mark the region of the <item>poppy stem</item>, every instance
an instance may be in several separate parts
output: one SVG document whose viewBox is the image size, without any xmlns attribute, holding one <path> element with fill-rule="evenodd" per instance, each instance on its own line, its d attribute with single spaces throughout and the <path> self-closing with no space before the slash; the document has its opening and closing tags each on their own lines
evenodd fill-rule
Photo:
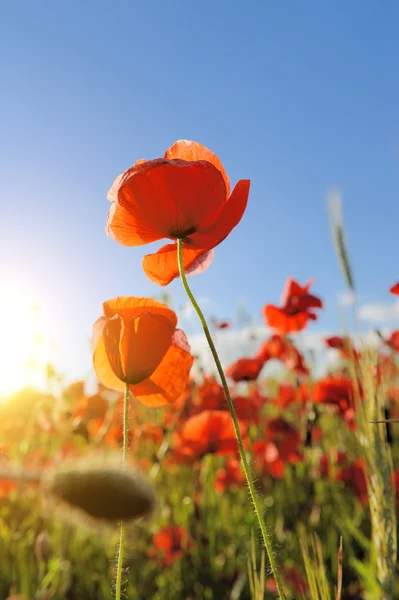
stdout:
<svg viewBox="0 0 399 600">
<path fill-rule="evenodd" d="M 198 316 L 218 371 L 221 381 L 236 435 L 241 461 L 260 528 L 267 553 L 270 565 L 278 590 L 280 600 L 286 600 L 280 575 L 277 566 L 272 546 L 272 542 L 267 530 L 260 504 L 251 475 L 237 418 L 225 375 L 214 343 L 208 326 L 205 318 L 188 284 L 184 269 L 183 256 L 183 240 L 177 239 L 178 253 L 178 264 L 181 281 L 186 293 L 194 308 Z"/>
<path fill-rule="evenodd" d="M 122 521 L 120 524 L 120 535 L 118 555 L 116 586 L 116 594 L 115 596 L 116 600 L 121 600 L 122 586 L 123 557 L 124 553 L 125 535 L 125 526 Z M 123 420 L 123 439 L 122 462 L 123 467 L 126 463 L 128 454 L 128 417 L 129 395 L 129 384 L 126 383 L 124 399 Z"/>
</svg>

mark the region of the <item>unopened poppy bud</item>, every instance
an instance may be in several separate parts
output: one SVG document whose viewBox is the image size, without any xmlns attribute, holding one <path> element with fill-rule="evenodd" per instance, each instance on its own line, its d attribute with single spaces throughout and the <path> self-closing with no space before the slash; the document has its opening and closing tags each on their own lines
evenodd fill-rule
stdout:
<svg viewBox="0 0 399 600">
<path fill-rule="evenodd" d="M 72 506 L 82 510 L 92 517 L 109 521 L 127 521 L 147 515 L 152 511 L 155 505 L 155 496 L 152 489 L 137 472 L 125 471 L 105 467 L 100 469 L 68 470 L 54 472 L 48 483 L 49 491 L 57 497 Z"/>
</svg>

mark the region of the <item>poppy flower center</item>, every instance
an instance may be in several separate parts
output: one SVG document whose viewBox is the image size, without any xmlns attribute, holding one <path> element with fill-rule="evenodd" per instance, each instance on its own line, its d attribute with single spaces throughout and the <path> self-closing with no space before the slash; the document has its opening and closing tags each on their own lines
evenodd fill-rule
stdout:
<svg viewBox="0 0 399 600">
<path fill-rule="evenodd" d="M 170 233 L 169 237 L 172 239 L 183 239 L 195 233 L 196 232 L 196 228 L 197 227 L 193 226 L 184 231 L 177 231 L 175 230 L 171 232 Z"/>
</svg>

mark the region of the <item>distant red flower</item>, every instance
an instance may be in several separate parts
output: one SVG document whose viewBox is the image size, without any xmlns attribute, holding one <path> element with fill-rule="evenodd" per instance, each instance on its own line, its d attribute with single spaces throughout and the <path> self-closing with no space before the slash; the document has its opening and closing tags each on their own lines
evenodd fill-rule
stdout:
<svg viewBox="0 0 399 600">
<path fill-rule="evenodd" d="M 107 196 L 112 203 L 108 217 L 107 234 L 120 244 L 127 246 L 139 246 L 167 238 L 173 241 L 152 254 L 145 256 L 143 262 L 144 271 L 151 280 L 160 285 L 166 285 L 179 275 L 176 239 L 183 239 L 183 260 L 186 271 L 203 270 L 211 260 L 213 248 L 220 244 L 240 221 L 246 208 L 250 184 L 249 180 L 239 180 L 231 194 L 229 179 L 218 157 L 203 145 L 193 141 L 179 140 L 165 152 L 164 157 L 146 161 L 141 159 L 116 179 Z"/>
<path fill-rule="evenodd" d="M 399 295 L 399 282 L 395 284 L 390 288 L 390 293 L 391 293 L 395 295 Z"/>
<path fill-rule="evenodd" d="M 214 379 L 210 378 L 206 378 L 202 385 L 196 387 L 197 396 L 196 407 L 193 413 L 205 410 L 226 410 L 227 407 L 225 395 L 222 386 Z"/>
<path fill-rule="evenodd" d="M 342 358 L 347 359 L 353 358 L 358 359 L 359 355 L 353 347 L 352 340 L 348 337 L 333 336 L 325 338 L 325 342 L 328 347 L 336 349 L 340 352 Z"/>
<path fill-rule="evenodd" d="M 316 320 L 317 316 L 312 309 L 323 308 L 322 300 L 308 293 L 313 280 L 311 280 L 303 287 L 291 278 L 288 278 L 285 285 L 281 299 L 281 306 L 267 305 L 264 308 L 264 314 L 267 325 L 282 334 L 286 334 L 299 331 L 305 328 L 309 320 Z"/>
<path fill-rule="evenodd" d="M 355 388 L 353 380 L 349 378 L 328 376 L 323 379 L 319 380 L 314 386 L 311 393 L 312 402 L 331 405 L 335 407 L 343 417 L 350 427 L 354 428 L 355 404 Z"/>
<path fill-rule="evenodd" d="M 243 421 L 247 421 L 253 423 L 259 422 L 260 416 L 260 411 L 261 411 L 265 401 L 264 397 L 258 394 L 251 393 L 247 396 L 235 396 L 232 398 L 237 418 L 241 419 Z"/>
<path fill-rule="evenodd" d="M 268 441 L 259 440 L 254 442 L 252 448 L 256 468 L 261 472 L 265 474 L 269 474 L 276 479 L 280 479 L 284 477 L 285 473 L 285 461 L 280 456 L 276 445 L 272 442 Z"/>
<path fill-rule="evenodd" d="M 283 568 L 281 573 L 284 583 L 289 589 L 293 593 L 297 595 L 305 596 L 308 592 L 309 588 L 307 582 L 294 565 L 289 567 Z M 272 576 L 267 579 L 266 586 L 267 591 L 274 593 L 278 591 L 277 585 L 273 576 Z"/>
<path fill-rule="evenodd" d="M 207 410 L 189 418 L 184 424 L 179 432 L 175 434 L 175 444 L 174 449 L 176 457 L 191 459 L 196 459 L 210 453 L 222 455 L 225 454 L 236 455 L 238 451 L 238 447 L 234 429 L 230 415 L 227 411 Z M 239 427 L 242 436 L 245 436 L 247 428 L 245 424 L 239 421 Z"/>
<path fill-rule="evenodd" d="M 228 488 L 236 486 L 240 486 L 244 484 L 246 480 L 245 475 L 242 469 L 238 460 L 234 459 L 228 459 L 225 464 L 224 468 L 218 470 L 216 474 L 215 491 L 220 494 L 224 493 Z"/>
<path fill-rule="evenodd" d="M 293 371 L 298 375 L 308 375 L 308 370 L 305 364 L 303 356 L 295 346 L 293 342 L 288 338 L 274 333 L 268 340 L 266 340 L 258 351 L 256 357 L 266 362 L 266 361 L 274 359 L 279 360 L 286 365 L 287 368 Z"/>
<path fill-rule="evenodd" d="M 217 321 L 216 319 L 214 320 L 213 321 L 213 326 L 217 329 L 222 330 L 227 329 L 231 327 L 231 323 L 228 321 Z"/>
<path fill-rule="evenodd" d="M 17 488 L 17 484 L 14 480 L 10 479 L 7 479 L 3 478 L 5 479 L 0 479 L 0 498 L 3 498 L 9 495 L 13 490 Z"/>
<path fill-rule="evenodd" d="M 104 417 L 108 410 L 109 406 L 109 402 L 103 397 L 99 393 L 91 396 L 82 396 L 78 402 L 75 406 L 73 410 L 73 416 L 79 416 L 90 419 Z"/>
<path fill-rule="evenodd" d="M 389 337 L 390 338 L 383 339 L 383 342 L 389 347 L 396 352 L 399 352 L 399 330 L 394 330 L 396 331 L 393 331 Z"/>
<path fill-rule="evenodd" d="M 344 482 L 350 489 L 352 489 L 364 506 L 368 502 L 367 485 L 362 459 L 357 459 L 353 464 L 343 468 L 337 473 L 337 479 Z"/>
<path fill-rule="evenodd" d="M 393 485 L 395 490 L 396 496 L 397 511 L 399 515 L 399 471 L 395 471 L 393 474 Z"/>
<path fill-rule="evenodd" d="M 229 366 L 226 370 L 226 376 L 231 379 L 235 382 L 247 381 L 251 381 L 256 380 L 260 373 L 263 367 L 263 361 L 258 358 L 241 358 L 236 361 Z"/>
<path fill-rule="evenodd" d="M 182 558 L 185 552 L 193 546 L 193 542 L 185 528 L 180 526 L 166 526 L 161 529 L 154 535 L 153 542 L 153 550 L 150 552 L 151 556 L 156 555 L 161 556 L 165 566 L 169 566 L 175 561 Z"/>
<path fill-rule="evenodd" d="M 278 449 L 280 457 L 284 460 L 294 462 L 296 462 L 298 458 L 298 451 L 301 441 L 301 437 L 299 431 L 284 419 L 280 417 L 269 420 L 266 425 L 265 434 L 266 439 L 275 443 Z"/>
<path fill-rule="evenodd" d="M 302 385 L 296 387 L 288 383 L 284 383 L 279 386 L 277 394 L 273 401 L 274 403 L 282 409 L 286 408 L 292 404 L 298 403 L 303 405 L 307 402 L 308 398 L 308 392 L 306 387 Z"/>
<path fill-rule="evenodd" d="M 268 473 L 273 477 L 278 479 L 284 477 L 285 473 L 285 465 L 288 463 L 296 463 L 302 458 L 299 452 L 300 441 L 300 434 L 289 423 L 282 419 L 278 418 L 272 420 L 267 424 L 265 434 L 265 440 L 259 440 L 254 443 L 252 448 L 255 459 L 255 463 L 257 468 L 264 473 Z"/>
</svg>

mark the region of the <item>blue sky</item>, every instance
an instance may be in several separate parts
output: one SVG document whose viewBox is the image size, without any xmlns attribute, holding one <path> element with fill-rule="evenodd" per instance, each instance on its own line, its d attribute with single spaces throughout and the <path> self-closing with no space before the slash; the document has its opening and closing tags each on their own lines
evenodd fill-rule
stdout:
<svg viewBox="0 0 399 600">
<path fill-rule="evenodd" d="M 141 257 L 153 248 L 124 248 L 106 237 L 104 228 L 108 207 L 106 193 L 114 178 L 140 157 L 155 158 L 177 139 L 188 138 L 203 142 L 220 156 L 233 183 L 242 178 L 251 178 L 250 204 L 241 223 L 217 250 L 211 269 L 190 281 L 198 297 L 212 299 L 207 308 L 221 318 L 234 318 L 238 299 L 245 298 L 247 311 L 258 316 L 264 303 L 278 301 L 285 278 L 291 275 L 303 281 L 315 275 L 315 289 L 328 305 L 314 331 L 338 327 L 336 295 L 345 288 L 333 253 L 325 200 L 327 189 L 338 188 L 342 192 L 345 221 L 361 304 L 393 303 L 386 289 L 399 278 L 397 236 L 399 217 L 399 43 L 398 39 L 399 5 L 396 0 L 366 3 L 360 0 L 334 2 L 212 1 L 135 2 L 18 0 L 2 4 L 0 23 L 0 123 L 1 281 L 5 288 L 21 284 L 39 304 L 56 343 L 62 369 L 78 374 L 88 370 L 88 342 L 92 323 L 100 314 L 102 300 L 119 295 L 155 295 L 163 291 L 147 279 L 141 269 Z M 167 288 L 177 308 L 186 300 L 178 280 Z M 194 333 L 198 326 L 188 323 Z"/>
</svg>

